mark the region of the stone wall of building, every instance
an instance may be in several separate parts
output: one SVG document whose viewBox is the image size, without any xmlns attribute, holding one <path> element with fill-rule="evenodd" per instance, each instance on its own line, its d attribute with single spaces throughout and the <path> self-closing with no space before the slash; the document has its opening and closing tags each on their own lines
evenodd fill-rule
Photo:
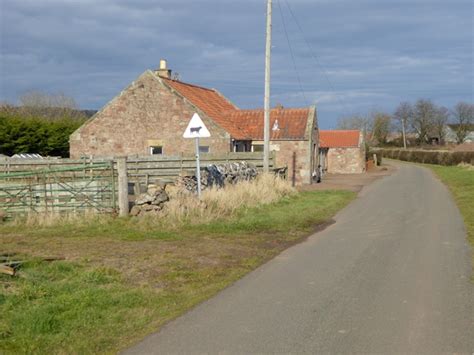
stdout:
<svg viewBox="0 0 474 355">
<path fill-rule="evenodd" d="M 309 150 L 309 142 L 301 140 L 299 141 L 271 141 L 271 150 L 275 151 L 276 167 L 288 167 L 288 177 L 289 181 L 292 181 L 294 176 L 295 184 L 299 185 L 311 183 L 311 178 L 312 174 L 311 167 L 312 167 L 311 160 L 311 156 Z M 295 164 L 293 164 L 293 157 L 295 153 Z"/>
<path fill-rule="evenodd" d="M 363 148 L 353 147 L 355 148 L 329 148 L 327 155 L 327 173 L 334 173 L 347 174 L 354 173 L 361 173 L 365 171 L 365 152 Z"/>
<path fill-rule="evenodd" d="M 175 156 L 181 154 L 195 154 L 194 139 L 183 139 L 182 135 L 194 112 L 198 112 L 211 134 L 211 138 L 201 139 L 200 146 L 209 146 L 210 153 L 221 153 L 230 151 L 230 135 L 177 93 L 173 92 L 159 79 L 152 73 L 147 71 L 101 110 L 93 118 L 71 135 L 70 140 L 70 154 L 72 158 L 78 158 L 82 156 L 106 157 L 113 156 L 150 155 L 150 146 L 162 146 L 164 156 Z"/>
</svg>

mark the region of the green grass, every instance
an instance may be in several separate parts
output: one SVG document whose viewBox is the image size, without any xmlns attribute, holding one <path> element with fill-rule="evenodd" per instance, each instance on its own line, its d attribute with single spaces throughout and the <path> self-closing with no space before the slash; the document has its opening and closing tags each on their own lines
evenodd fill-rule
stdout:
<svg viewBox="0 0 474 355">
<path fill-rule="evenodd" d="M 211 296 L 291 245 L 305 239 L 317 225 L 327 221 L 355 197 L 355 193 L 344 191 L 312 191 L 303 192 L 274 204 L 240 211 L 235 217 L 204 225 L 186 225 L 178 229 L 164 229 L 157 224 L 140 222 L 136 219 L 95 219 L 78 225 L 73 223 L 41 228 L 9 225 L 0 226 L 0 242 L 4 251 L 13 251 L 27 255 L 65 255 L 68 261 L 44 262 L 31 262 L 23 266 L 18 277 L 0 276 L 0 353 L 110 353 L 125 348 L 157 329 L 164 323 Z"/>
<path fill-rule="evenodd" d="M 430 167 L 448 187 L 452 193 L 464 219 L 469 241 L 472 247 L 474 248 L 474 171 L 465 167 L 457 166 L 446 166 L 430 165 Z M 473 267 L 474 265 L 474 253 L 473 255 Z"/>
<path fill-rule="evenodd" d="M 4 276 L 0 279 L 4 287 L 0 301 L 0 306 L 2 317 L 0 321 L 0 344 L 3 351 L 13 353 L 46 353 L 50 352 L 77 353 L 98 351 L 113 347 L 114 343 L 113 338 L 124 332 L 130 332 L 150 321 L 150 314 L 143 310 L 153 308 L 154 303 L 159 302 L 165 308 L 170 302 L 165 295 L 160 297 L 144 290 L 136 289 L 128 289 L 121 283 L 116 271 L 104 269 L 88 269 L 71 263 L 61 262 L 52 263 L 34 263 L 24 267 L 20 278 L 13 280 Z"/>
<path fill-rule="evenodd" d="M 209 233 L 223 233 L 221 232 L 234 233 L 262 232 L 269 233 L 287 233 L 298 232 L 307 233 L 313 229 L 315 225 L 320 224 L 326 221 L 332 216 L 343 206 L 355 196 L 355 194 L 347 191 L 313 191 L 311 192 L 304 192 L 292 197 L 287 197 L 275 204 L 262 206 L 259 208 L 244 210 L 235 219 L 218 221 L 212 224 L 203 225 L 189 226 L 189 230 L 199 231 Z"/>
</svg>

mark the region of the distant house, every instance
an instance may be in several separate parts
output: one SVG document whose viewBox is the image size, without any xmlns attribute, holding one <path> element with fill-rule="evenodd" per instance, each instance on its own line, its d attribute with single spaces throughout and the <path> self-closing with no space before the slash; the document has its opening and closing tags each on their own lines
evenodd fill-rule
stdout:
<svg viewBox="0 0 474 355">
<path fill-rule="evenodd" d="M 247 152 L 263 150 L 263 109 L 249 110 L 241 110 L 215 89 L 211 89 L 171 79 L 171 70 L 167 69 L 166 62 L 161 60 L 159 69 L 153 71 L 147 70 L 70 136 L 70 156 L 75 159 L 84 156 L 102 157 L 107 156 L 155 155 L 174 156 L 181 154 L 194 155 L 194 141 L 187 139 L 182 139 L 182 135 L 192 115 L 197 112 L 210 132 L 212 137 L 201 139 L 201 153 Z M 314 106 L 305 108 L 285 108 L 281 106 L 271 110 L 270 120 L 271 134 L 271 150 L 276 152 L 276 166 L 288 166 L 290 171 L 295 171 L 295 179 L 297 183 L 309 183 L 316 164 L 318 145 L 318 136 L 316 110 Z"/>
<path fill-rule="evenodd" d="M 344 174 L 355 173 L 362 173 L 366 170 L 365 155 L 365 147 L 363 135 L 359 130 L 320 130 L 320 153 L 319 160 L 323 172 Z"/>
<path fill-rule="evenodd" d="M 459 129 L 459 124 L 448 124 L 445 128 L 445 134 L 444 141 L 447 143 L 458 143 L 456 131 Z M 469 125 L 465 128 L 467 128 L 467 134 L 463 142 L 464 143 L 474 143 L 474 125 Z"/>
</svg>

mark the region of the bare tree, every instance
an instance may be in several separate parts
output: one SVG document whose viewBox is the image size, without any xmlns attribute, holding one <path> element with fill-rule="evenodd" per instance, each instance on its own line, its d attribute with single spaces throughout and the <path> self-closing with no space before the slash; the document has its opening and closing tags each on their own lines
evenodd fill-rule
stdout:
<svg viewBox="0 0 474 355">
<path fill-rule="evenodd" d="M 62 93 L 56 94 L 49 94 L 38 91 L 29 91 L 21 96 L 19 100 L 23 114 L 30 116 L 34 116 L 52 119 L 63 118 L 67 117 L 70 118 L 83 118 L 84 115 L 78 111 L 77 106 L 74 99 Z"/>
<path fill-rule="evenodd" d="M 455 129 L 457 141 L 459 144 L 463 143 L 469 131 L 473 129 L 474 121 L 474 105 L 464 102 L 460 102 L 455 105 L 453 112 L 454 122 L 456 124 Z"/>
<path fill-rule="evenodd" d="M 397 108 L 393 115 L 393 119 L 394 119 L 400 123 L 401 129 L 404 149 L 408 148 L 407 147 L 406 138 L 407 127 L 407 123 L 412 121 L 413 115 L 413 108 L 411 104 L 407 102 L 401 102 Z"/>
<path fill-rule="evenodd" d="M 373 114 L 371 118 L 372 126 L 372 139 L 374 143 L 379 144 L 383 144 L 387 143 L 387 138 L 391 130 L 391 116 L 385 113 L 381 112 L 377 112 Z"/>
<path fill-rule="evenodd" d="M 359 130 L 364 133 L 364 137 L 366 134 L 370 129 L 370 119 L 367 117 L 359 115 L 354 115 L 354 116 L 338 118 L 337 129 L 344 130 Z"/>
<path fill-rule="evenodd" d="M 418 135 L 419 143 L 427 143 L 429 139 L 429 135 L 434 126 L 434 122 L 436 114 L 437 109 L 435 105 L 431 100 L 425 99 L 419 99 L 415 104 L 414 109 L 414 113 L 411 122 L 412 127 Z"/>
<path fill-rule="evenodd" d="M 446 133 L 446 125 L 448 122 L 450 114 L 448 109 L 445 107 L 440 106 L 442 107 L 437 107 L 435 110 L 435 114 L 433 120 L 433 130 L 434 134 L 438 137 L 439 141 L 440 144 L 444 144 L 444 140 Z"/>
</svg>

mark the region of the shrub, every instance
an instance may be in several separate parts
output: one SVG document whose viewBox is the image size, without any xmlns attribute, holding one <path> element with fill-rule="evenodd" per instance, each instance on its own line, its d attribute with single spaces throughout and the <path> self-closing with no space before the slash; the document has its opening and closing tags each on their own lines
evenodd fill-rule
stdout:
<svg viewBox="0 0 474 355">
<path fill-rule="evenodd" d="M 85 119 L 81 118 L 58 118 L 53 120 L 40 117 L 25 117 L 0 110 L 0 153 L 10 156 L 17 153 L 38 153 L 45 156 L 54 156 L 69 157 L 69 135 L 84 123 Z"/>
<path fill-rule="evenodd" d="M 423 163 L 449 166 L 452 165 L 457 165 L 463 163 L 470 164 L 474 164 L 474 151 L 447 151 L 425 150 L 413 150 L 409 149 L 405 150 L 401 149 L 377 149 L 377 153 L 384 157 L 394 159 L 419 163 Z"/>
</svg>

